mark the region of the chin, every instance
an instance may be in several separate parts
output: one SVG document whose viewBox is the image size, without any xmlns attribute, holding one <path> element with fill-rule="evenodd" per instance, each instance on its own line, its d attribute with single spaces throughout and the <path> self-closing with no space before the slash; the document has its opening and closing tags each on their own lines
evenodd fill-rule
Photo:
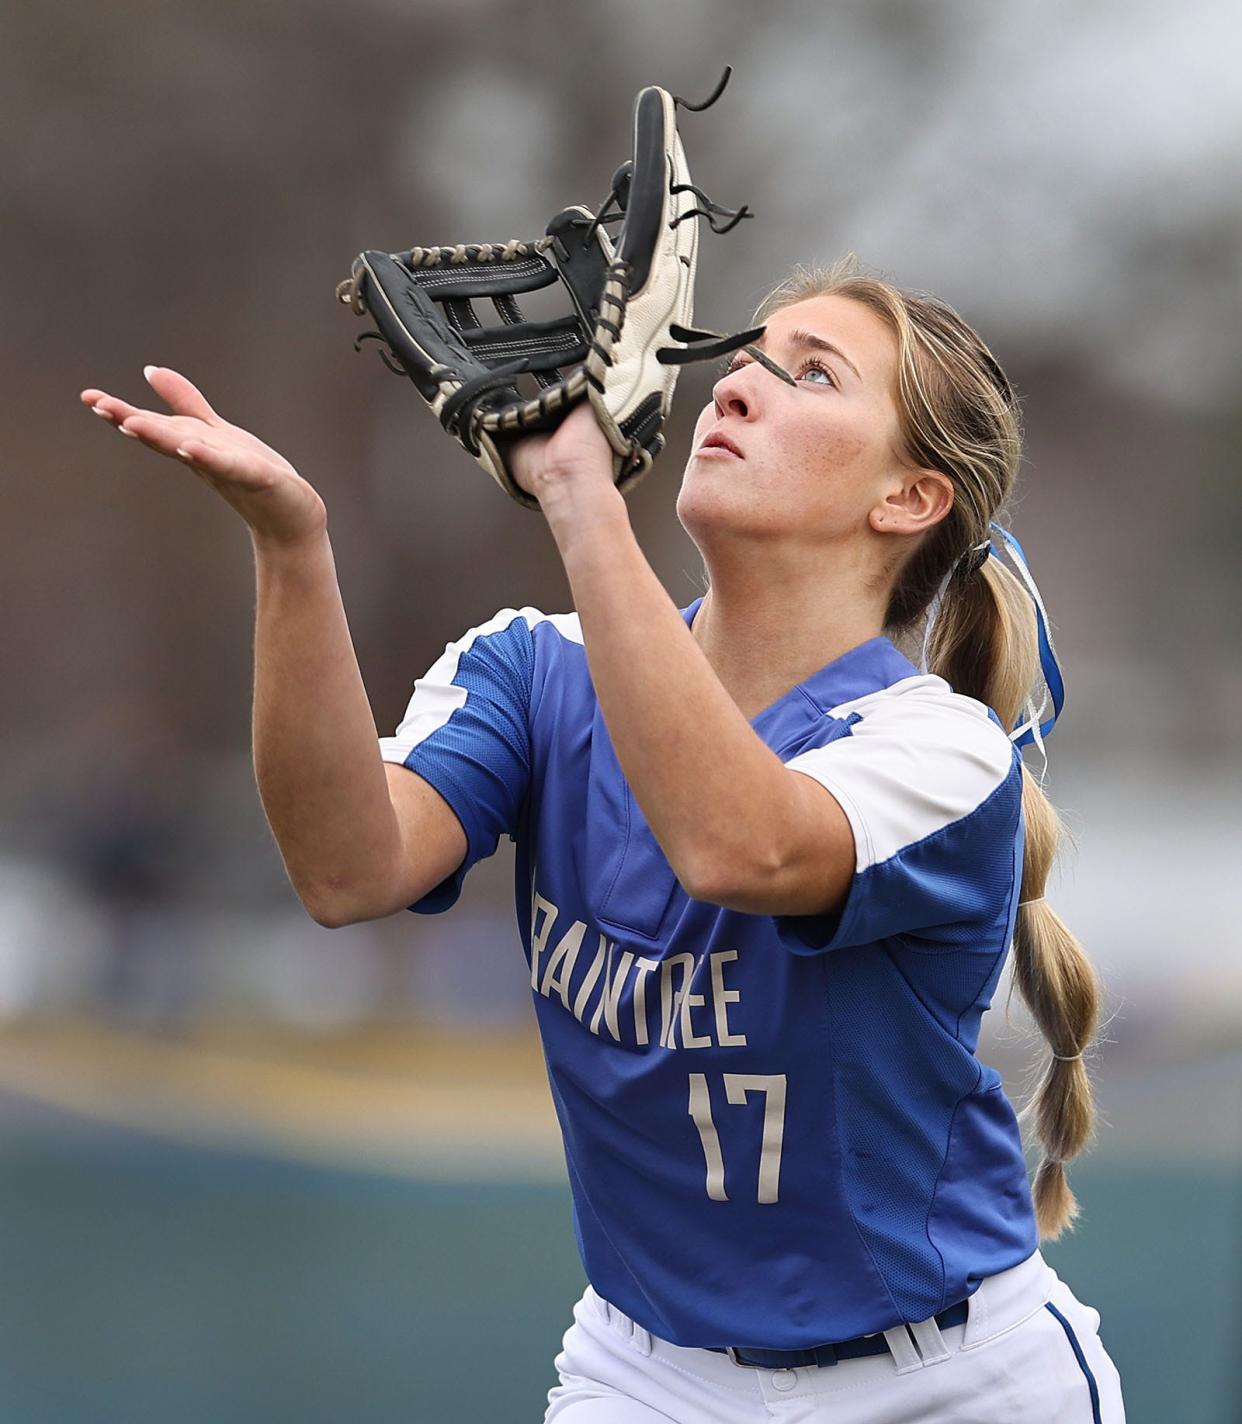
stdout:
<svg viewBox="0 0 1242 1424">
<path fill-rule="evenodd" d="M 696 542 L 699 530 L 706 530 L 719 524 L 722 520 L 737 517 L 736 501 L 729 498 L 728 490 L 705 479 L 691 467 L 685 473 L 676 503 L 676 511 L 679 521 Z"/>
<path fill-rule="evenodd" d="M 743 484 L 705 478 L 690 469 L 684 479 L 677 501 L 676 510 L 679 521 L 701 552 L 723 539 L 767 534 L 763 511 L 751 497 L 751 490 Z"/>
</svg>

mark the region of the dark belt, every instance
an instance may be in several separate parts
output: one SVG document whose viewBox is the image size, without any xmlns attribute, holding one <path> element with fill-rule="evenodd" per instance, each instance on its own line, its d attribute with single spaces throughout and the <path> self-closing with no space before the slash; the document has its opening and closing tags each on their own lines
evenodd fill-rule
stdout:
<svg viewBox="0 0 1242 1424">
<path fill-rule="evenodd" d="M 706 1347 L 720 1353 L 726 1353 L 735 1365 L 776 1370 L 804 1367 L 836 1365 L 839 1360 L 887 1353 L 889 1346 L 884 1334 L 880 1333 L 807 1349 L 786 1351 L 728 1347 Z M 969 1304 L 968 1298 L 934 1316 L 937 1326 L 944 1328 L 967 1323 Z"/>
</svg>

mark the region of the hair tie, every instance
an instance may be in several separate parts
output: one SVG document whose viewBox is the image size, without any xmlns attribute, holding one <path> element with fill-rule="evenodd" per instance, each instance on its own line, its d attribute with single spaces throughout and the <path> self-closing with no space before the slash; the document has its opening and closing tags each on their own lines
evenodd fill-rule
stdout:
<svg viewBox="0 0 1242 1424">
<path fill-rule="evenodd" d="M 985 539 L 969 549 L 960 557 L 955 566 L 955 570 L 959 576 L 964 579 L 974 574 L 987 561 L 991 548 L 991 539 Z"/>
<path fill-rule="evenodd" d="M 1019 902 L 1018 908 L 1046 900 L 1046 895 L 1041 895 L 1024 901 Z"/>
<path fill-rule="evenodd" d="M 1081 1051 L 1073 1055 L 1060 1055 L 1053 1052 L 1051 1056 L 1059 1061 L 1074 1061 L 1083 1057 L 1083 1052 Z"/>
</svg>

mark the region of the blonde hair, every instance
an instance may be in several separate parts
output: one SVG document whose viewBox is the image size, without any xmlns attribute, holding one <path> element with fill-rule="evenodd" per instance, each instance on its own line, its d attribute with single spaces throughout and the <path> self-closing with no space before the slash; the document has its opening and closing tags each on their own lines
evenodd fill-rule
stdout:
<svg viewBox="0 0 1242 1424">
<path fill-rule="evenodd" d="M 1016 398 L 998 362 L 968 324 L 944 302 L 862 273 L 852 253 L 828 269 L 799 267 L 762 302 L 755 321 L 802 300 L 830 294 L 856 300 L 886 321 L 899 346 L 897 405 L 905 455 L 914 467 L 938 470 L 953 480 L 953 507 L 895 570 L 883 623 L 891 636 L 910 634 L 942 593 L 927 645 L 927 668 L 953 687 L 993 708 L 1006 729 L 1014 728 L 1041 670 L 1034 607 L 1025 588 L 997 557 L 974 567 L 968 551 L 986 539 L 1014 487 L 1022 450 Z M 1092 1139 L 1096 1114 L 1084 1055 L 1099 1028 L 1100 982 L 1081 945 L 1043 896 L 1064 832 L 1059 815 L 1024 765 L 1022 803 L 1025 822 L 1024 858 L 1014 939 L 1014 982 L 1052 1052 L 1036 1092 L 1018 1117 L 1024 1126 L 1033 1119 L 1042 1154 L 1032 1185 L 1039 1238 L 1054 1239 L 1073 1223 L 1079 1211 L 1064 1168 Z"/>
</svg>

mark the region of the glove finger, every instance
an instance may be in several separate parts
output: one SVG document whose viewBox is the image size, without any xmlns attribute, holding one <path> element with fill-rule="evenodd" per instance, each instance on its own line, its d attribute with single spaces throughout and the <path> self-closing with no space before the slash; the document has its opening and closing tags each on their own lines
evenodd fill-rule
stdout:
<svg viewBox="0 0 1242 1424">
<path fill-rule="evenodd" d="M 176 414 L 194 417 L 208 423 L 221 419 L 199 390 L 186 378 L 171 368 L 149 366 L 144 369 L 144 375 L 151 387 L 169 406 Z"/>
</svg>

